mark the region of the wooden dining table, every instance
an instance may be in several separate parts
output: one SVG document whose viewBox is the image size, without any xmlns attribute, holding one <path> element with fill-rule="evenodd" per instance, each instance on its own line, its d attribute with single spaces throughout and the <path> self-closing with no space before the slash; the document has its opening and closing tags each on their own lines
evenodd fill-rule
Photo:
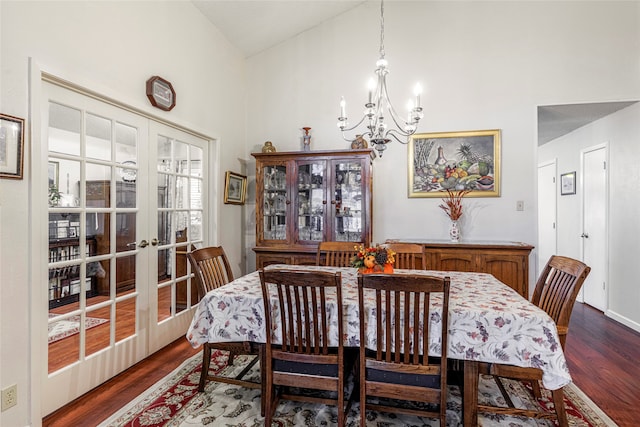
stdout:
<svg viewBox="0 0 640 427">
<path fill-rule="evenodd" d="M 465 426 L 477 426 L 478 382 L 478 362 L 486 362 L 538 368 L 542 370 L 542 382 L 547 389 L 554 390 L 569 384 L 571 379 L 553 320 L 546 313 L 490 274 L 469 272 L 417 270 L 396 270 L 393 274 L 423 274 L 451 278 L 449 318 L 448 358 L 464 361 L 463 392 L 463 413 Z M 243 341 L 266 343 L 266 330 L 264 322 L 264 307 L 259 276 L 256 270 L 206 294 L 197 307 L 186 337 L 194 348 L 206 343 Z M 345 346 L 360 347 L 360 333 L 357 278 L 357 270 L 352 268 L 313 266 L 271 265 L 265 268 L 340 272 L 342 277 L 342 299 L 345 330 L 342 340 Z M 440 337 L 433 337 L 429 344 L 429 356 L 441 356 Z M 441 308 L 436 300 L 430 308 L 431 323 L 438 321 Z M 337 328 L 329 327 L 329 345 L 338 343 Z M 330 318 L 333 311 L 330 300 L 327 305 Z M 365 334 L 368 341 L 376 338 L 372 334 Z M 274 334 L 274 343 L 281 339 Z M 365 308 L 369 303 L 365 296 Z"/>
</svg>

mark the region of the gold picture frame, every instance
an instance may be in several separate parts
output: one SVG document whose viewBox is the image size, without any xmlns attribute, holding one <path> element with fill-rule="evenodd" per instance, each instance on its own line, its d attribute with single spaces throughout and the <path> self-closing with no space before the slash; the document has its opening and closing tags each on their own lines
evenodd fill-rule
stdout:
<svg viewBox="0 0 640 427">
<path fill-rule="evenodd" d="M 247 187 L 247 177 L 243 175 L 229 171 L 227 171 L 225 175 L 224 200 L 224 204 L 232 204 L 243 205 L 245 202 Z"/>
<path fill-rule="evenodd" d="M 4 114 L 0 114 L 0 178 L 17 179 L 23 179 L 24 151 L 24 119 Z"/>
<path fill-rule="evenodd" d="M 501 133 L 499 129 L 487 130 L 429 133 L 414 134 L 409 141 L 408 160 L 408 197 L 415 198 L 443 197 L 442 193 L 448 189 L 452 191 L 467 190 L 471 191 L 464 197 L 500 197 L 500 161 Z"/>
</svg>

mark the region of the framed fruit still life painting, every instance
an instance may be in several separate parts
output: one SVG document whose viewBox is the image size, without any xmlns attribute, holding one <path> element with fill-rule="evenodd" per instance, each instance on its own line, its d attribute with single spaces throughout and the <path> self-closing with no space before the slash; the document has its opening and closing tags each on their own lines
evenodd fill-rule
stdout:
<svg viewBox="0 0 640 427">
<path fill-rule="evenodd" d="M 465 197 L 500 197 L 500 130 L 482 130 L 478 131 L 468 131 L 414 134 L 409 141 L 408 178 L 408 194 L 409 198 L 432 197 L 442 197 L 442 192 L 447 190 L 454 191 L 470 191 Z"/>
</svg>

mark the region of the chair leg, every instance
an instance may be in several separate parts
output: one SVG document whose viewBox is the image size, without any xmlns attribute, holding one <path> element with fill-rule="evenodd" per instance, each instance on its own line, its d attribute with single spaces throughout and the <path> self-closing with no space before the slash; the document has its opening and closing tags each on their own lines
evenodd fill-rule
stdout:
<svg viewBox="0 0 640 427">
<path fill-rule="evenodd" d="M 531 382 L 532 392 L 535 398 L 537 399 L 541 399 L 542 396 L 540 387 L 539 382 L 538 380 L 532 380 Z"/>
<path fill-rule="evenodd" d="M 272 418 L 275 411 L 274 404 L 274 397 L 273 376 L 271 370 L 265 365 L 261 366 L 261 368 L 266 370 L 266 375 L 262 378 L 267 381 L 264 385 L 265 395 L 263 402 L 264 406 L 265 427 L 270 427 L 272 423 Z"/>
<path fill-rule="evenodd" d="M 363 363 L 359 366 L 360 372 L 360 379 L 359 383 L 360 399 L 359 406 L 361 419 L 360 424 L 362 427 L 366 426 L 366 367 Z"/>
<path fill-rule="evenodd" d="M 558 418 L 558 423 L 560 427 L 568 427 L 568 423 L 566 413 L 563 395 L 564 397 L 563 389 L 552 390 L 552 395 L 554 403 L 556 414 Z"/>
<path fill-rule="evenodd" d="M 199 384 L 198 391 L 203 393 L 208 375 L 211 358 L 211 347 L 207 344 L 203 344 L 203 357 L 202 366 Z"/>
<path fill-rule="evenodd" d="M 345 423 L 345 417 L 344 394 L 344 385 L 342 381 L 339 381 L 338 394 L 337 398 L 338 416 L 338 427 L 344 427 Z"/>
</svg>

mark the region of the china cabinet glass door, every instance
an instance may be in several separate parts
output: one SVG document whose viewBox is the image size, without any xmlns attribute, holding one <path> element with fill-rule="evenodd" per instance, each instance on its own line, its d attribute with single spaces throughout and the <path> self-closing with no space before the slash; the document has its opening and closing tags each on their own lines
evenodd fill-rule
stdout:
<svg viewBox="0 0 640 427">
<path fill-rule="evenodd" d="M 331 203 L 333 207 L 332 216 L 332 235 L 328 240 L 343 241 L 350 241 L 357 242 L 365 240 L 363 227 L 365 214 L 364 197 L 363 166 L 361 160 L 353 160 L 346 159 L 333 161 L 333 199 Z"/>
<path fill-rule="evenodd" d="M 276 164 L 263 167 L 264 188 L 263 193 L 264 212 L 263 217 L 263 240 L 277 240 L 284 241 L 288 240 L 287 229 L 287 213 L 289 202 L 287 187 L 287 166 L 282 164 L 274 165 Z"/>
<path fill-rule="evenodd" d="M 325 161 L 317 161 L 315 162 L 301 162 L 297 164 L 296 191 L 297 222 L 296 233 L 296 243 L 301 242 L 322 242 L 325 231 L 326 205 L 326 175 L 327 165 Z"/>
</svg>

